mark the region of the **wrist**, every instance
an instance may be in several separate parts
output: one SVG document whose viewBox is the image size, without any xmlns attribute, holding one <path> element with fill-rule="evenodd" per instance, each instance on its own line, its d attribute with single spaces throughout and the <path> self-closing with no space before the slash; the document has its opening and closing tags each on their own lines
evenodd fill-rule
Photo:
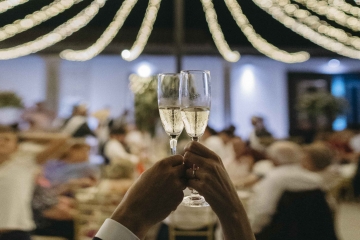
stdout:
<svg viewBox="0 0 360 240">
<path fill-rule="evenodd" d="M 120 206 L 115 210 L 115 211 L 111 217 L 111 219 L 118 222 L 128 229 L 140 239 L 144 239 L 147 232 L 149 228 L 148 228 L 146 224 L 143 223 L 142 219 L 131 211 L 127 211 L 126 209 L 132 209 Z"/>
</svg>

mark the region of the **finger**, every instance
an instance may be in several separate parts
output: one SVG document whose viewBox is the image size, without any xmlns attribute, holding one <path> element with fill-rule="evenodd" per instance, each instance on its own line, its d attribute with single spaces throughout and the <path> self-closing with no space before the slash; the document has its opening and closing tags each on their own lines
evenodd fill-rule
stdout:
<svg viewBox="0 0 360 240">
<path fill-rule="evenodd" d="M 184 164 L 180 164 L 182 165 L 178 165 L 173 167 L 173 171 L 175 172 L 175 176 L 181 178 L 185 177 L 185 173 L 186 169 Z"/>
<path fill-rule="evenodd" d="M 187 152 L 188 151 L 198 155 L 200 155 L 206 158 L 213 158 L 218 156 L 212 151 L 200 143 L 198 142 L 193 141 L 189 143 L 188 143 L 185 148 L 185 152 Z"/>
<path fill-rule="evenodd" d="M 174 167 L 180 165 L 182 165 L 184 160 L 183 161 L 183 157 L 180 155 L 175 155 L 170 157 L 169 157 L 162 160 L 163 161 L 164 161 L 169 165 Z"/>
<path fill-rule="evenodd" d="M 186 152 L 184 156 L 184 164 L 186 169 L 188 168 L 192 168 L 194 164 L 199 167 L 206 168 L 206 166 L 210 164 L 212 160 L 213 159 L 205 158 L 204 157 L 191 152 Z"/>
<path fill-rule="evenodd" d="M 190 180 L 195 179 L 199 180 L 204 179 L 204 171 L 201 171 L 200 168 L 194 169 L 190 169 L 190 168 L 186 170 L 186 174 L 185 175 L 186 179 Z"/>
<path fill-rule="evenodd" d="M 200 193 L 200 195 L 202 195 L 203 185 L 203 181 L 202 181 L 198 179 L 189 179 L 187 182 L 187 187 L 194 189 Z"/>
</svg>

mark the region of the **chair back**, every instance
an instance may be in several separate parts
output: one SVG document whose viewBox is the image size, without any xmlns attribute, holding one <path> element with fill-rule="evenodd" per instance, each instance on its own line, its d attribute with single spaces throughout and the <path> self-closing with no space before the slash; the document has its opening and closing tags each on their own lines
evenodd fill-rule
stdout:
<svg viewBox="0 0 360 240">
<path fill-rule="evenodd" d="M 337 240 L 332 212 L 326 200 L 325 193 L 318 189 L 317 190 L 303 191 L 297 192 L 285 191 L 279 201 L 277 207 L 277 209 L 270 224 L 263 229 L 261 233 L 257 234 L 256 239 L 261 240 L 316 240 L 320 239 Z"/>
</svg>

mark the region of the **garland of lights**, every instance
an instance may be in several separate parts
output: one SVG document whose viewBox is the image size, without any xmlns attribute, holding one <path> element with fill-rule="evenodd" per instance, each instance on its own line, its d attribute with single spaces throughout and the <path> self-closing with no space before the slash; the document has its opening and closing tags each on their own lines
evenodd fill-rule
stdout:
<svg viewBox="0 0 360 240">
<path fill-rule="evenodd" d="M 236 62 L 240 59 L 240 55 L 239 52 L 231 50 L 224 37 L 223 33 L 219 24 L 217 20 L 217 15 L 214 9 L 214 6 L 211 0 L 201 0 L 206 17 L 207 22 L 215 44 L 220 53 L 224 58 L 225 59 L 230 62 Z"/>
<path fill-rule="evenodd" d="M 128 61 L 131 61 L 137 58 L 142 52 L 145 46 L 152 31 L 154 22 L 155 22 L 158 11 L 160 7 L 161 0 L 150 0 L 147 8 L 146 13 L 141 26 L 138 34 L 136 40 L 130 50 L 126 49 L 122 51 L 122 58 Z"/>
<path fill-rule="evenodd" d="M 37 52 L 53 45 L 69 36 L 83 27 L 97 14 L 100 8 L 104 6 L 106 0 L 94 0 L 89 6 L 84 9 L 74 17 L 70 19 L 49 33 L 42 36 L 33 41 L 22 44 L 15 47 L 0 50 L 0 59 L 10 59 L 19 57 L 31 54 Z"/>
<path fill-rule="evenodd" d="M 305 6 L 312 11 L 320 15 L 325 16 L 330 20 L 333 20 L 337 23 L 354 31 L 359 31 L 360 29 L 360 20 L 352 16 L 349 16 L 344 12 L 338 9 L 327 4 L 327 2 L 314 0 L 293 0 Z M 286 5 L 290 2 L 289 0 L 283 1 L 285 0 L 275 0 L 278 2 L 282 2 Z"/>
<path fill-rule="evenodd" d="M 14 21 L 12 24 L 8 24 L 0 28 L 0 41 L 7 39 L 17 34 L 27 30 L 42 23 L 43 22 L 59 14 L 73 6 L 73 5 L 84 0 L 58 0 L 44 7 L 40 10 L 28 15 L 23 19 Z"/>
<path fill-rule="evenodd" d="M 356 49 L 360 50 L 360 38 L 352 36 L 348 33 L 341 29 L 332 26 L 326 22 L 321 20 L 316 16 L 311 15 L 310 11 L 299 9 L 297 5 L 288 3 L 290 4 L 285 5 L 283 9 L 285 13 L 289 16 L 297 18 L 297 20 L 311 28 L 316 31 L 322 34 L 332 38 L 344 44 L 355 48 Z"/>
<path fill-rule="evenodd" d="M 273 45 L 269 43 L 259 35 L 257 34 L 245 15 L 244 15 L 240 6 L 237 1 L 233 0 L 224 0 L 228 8 L 236 22 L 250 43 L 258 50 L 265 55 L 273 59 L 284 62 L 289 63 L 303 62 L 309 59 L 309 55 L 307 52 L 289 53 L 285 51 L 279 49 Z"/>
<path fill-rule="evenodd" d="M 325 36 L 312 29 L 304 24 L 301 23 L 291 17 L 287 16 L 283 9 L 286 5 L 282 8 L 274 3 L 272 0 L 253 0 L 258 6 L 273 16 L 277 20 L 295 32 L 320 46 L 327 49 L 331 51 L 350 58 L 360 59 L 360 51 L 354 49 L 346 46 L 338 41 L 331 38 Z"/>
<path fill-rule="evenodd" d="M 0 13 L 6 12 L 8 10 L 14 7 L 27 2 L 30 0 L 2 0 L 4 1 L 0 2 Z"/>
<path fill-rule="evenodd" d="M 137 0 L 125 0 L 122 4 L 120 8 L 117 12 L 113 20 L 100 37 L 95 43 L 86 49 L 77 51 L 68 49 L 61 52 L 60 57 L 67 60 L 76 61 L 85 61 L 91 59 L 99 54 L 112 40 L 116 35 L 122 26 L 128 15 L 131 11 L 134 6 L 137 2 Z"/>
<path fill-rule="evenodd" d="M 348 3 L 347 3 L 343 0 L 328 0 L 328 4 L 335 7 L 340 10 L 350 15 L 352 15 L 356 17 L 360 17 L 360 8 L 358 7 L 356 7 Z M 358 0 L 354 0 L 356 1 L 354 2 L 358 4 Z"/>
<path fill-rule="evenodd" d="M 347 3 L 343 0 L 292 0 L 308 9 L 300 9 L 298 5 L 292 4 L 290 0 L 253 0 L 257 5 L 271 15 L 277 20 L 295 32 L 322 47 L 339 54 L 352 58 L 360 59 L 360 38 L 352 35 L 339 28 L 334 27 L 325 21 L 320 21 L 319 17 L 313 15 L 311 11 L 355 32 L 360 30 L 360 8 Z M 0 49 L 0 59 L 11 59 L 37 52 L 51 46 L 64 39 L 88 24 L 103 6 L 107 0 L 94 0 L 91 4 L 74 17 L 70 19 L 50 32 L 32 41 L 6 49 Z M 263 54 L 275 60 L 290 63 L 306 61 L 310 56 L 307 52 L 290 53 L 280 49 L 268 42 L 256 32 L 244 14 L 237 0 L 224 0 L 227 6 L 237 24 L 252 45 Z M 68 49 L 61 52 L 60 56 L 65 59 L 76 61 L 86 61 L 98 55 L 113 39 L 121 28 L 124 22 L 138 0 L 124 0 L 113 20 L 95 43 L 86 49 L 77 51 Z M 55 0 L 54 2 L 33 13 L 0 28 L 0 41 L 4 40 L 29 29 L 63 12 L 82 0 Z M 136 39 L 131 49 L 122 51 L 123 60 L 131 61 L 137 58 L 142 52 L 152 31 L 160 5 L 162 0 L 149 0 L 146 13 Z M 220 53 L 227 61 L 234 62 L 238 61 L 240 57 L 239 53 L 230 49 L 219 24 L 212 0 L 201 0 L 209 28 L 214 42 Z M 4 12 L 30 0 L 2 0 L 0 4 L 0 13 Z"/>
</svg>

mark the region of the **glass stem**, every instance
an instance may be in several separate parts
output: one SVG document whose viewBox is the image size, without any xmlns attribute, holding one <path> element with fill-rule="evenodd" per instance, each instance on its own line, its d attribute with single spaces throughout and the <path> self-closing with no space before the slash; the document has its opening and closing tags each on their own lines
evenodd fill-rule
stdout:
<svg viewBox="0 0 360 240">
<path fill-rule="evenodd" d="M 193 199 L 198 199 L 199 197 L 199 193 L 194 189 L 190 188 L 191 192 L 190 198 L 191 197 Z M 200 138 L 198 137 L 192 137 L 192 139 L 191 137 L 192 141 L 199 142 L 200 140 Z M 193 167 L 196 168 L 195 163 Z"/>
<path fill-rule="evenodd" d="M 191 137 L 192 141 L 199 142 L 200 140 L 200 138 L 198 137 L 192 137 L 192 139 Z"/>
<path fill-rule="evenodd" d="M 170 143 L 171 155 L 176 155 L 177 140 L 177 138 L 173 138 L 173 136 L 170 140 Z"/>
</svg>

